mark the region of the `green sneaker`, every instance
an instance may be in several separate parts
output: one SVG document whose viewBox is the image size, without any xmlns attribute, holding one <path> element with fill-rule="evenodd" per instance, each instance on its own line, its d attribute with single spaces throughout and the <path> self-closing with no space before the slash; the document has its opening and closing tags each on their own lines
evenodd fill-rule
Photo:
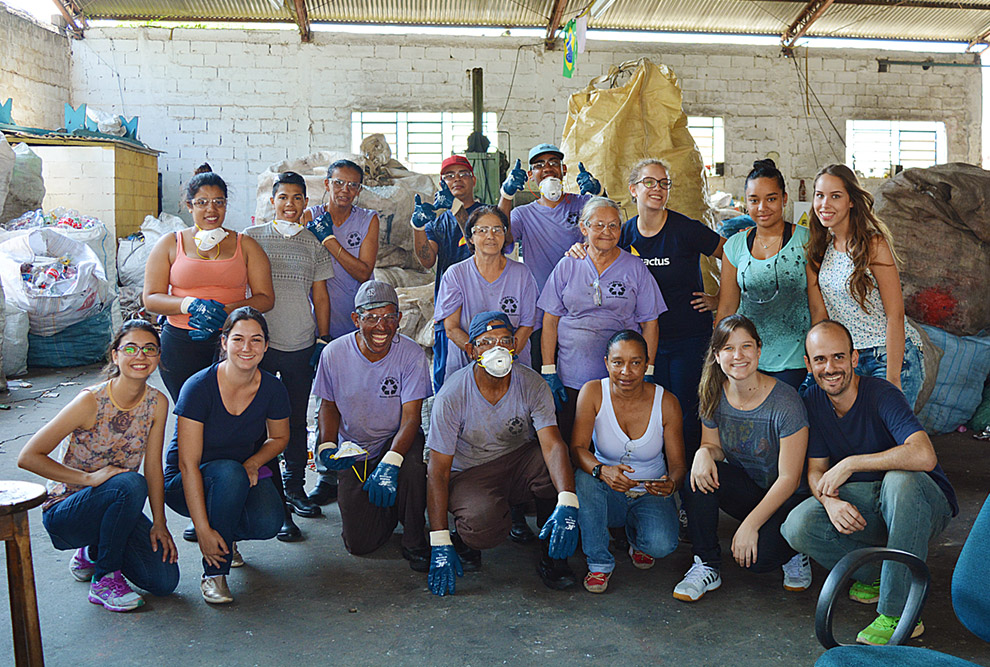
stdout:
<svg viewBox="0 0 990 667">
<path fill-rule="evenodd" d="M 882 646 L 888 643 L 899 621 L 900 617 L 896 617 L 880 614 L 871 624 L 857 635 L 857 642 L 862 644 Z M 924 631 L 923 623 L 920 619 L 911 634 L 911 638 L 915 638 L 921 635 Z"/>
<path fill-rule="evenodd" d="M 849 598 L 854 601 L 866 604 L 877 602 L 879 598 L 880 586 L 880 578 L 871 584 L 866 584 L 858 581 L 854 581 L 849 590 Z"/>
</svg>

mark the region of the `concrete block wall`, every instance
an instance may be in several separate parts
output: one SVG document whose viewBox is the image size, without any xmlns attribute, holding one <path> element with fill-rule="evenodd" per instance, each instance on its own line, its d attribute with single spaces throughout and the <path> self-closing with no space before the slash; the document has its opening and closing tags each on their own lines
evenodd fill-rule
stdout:
<svg viewBox="0 0 990 667">
<path fill-rule="evenodd" d="M 141 116 L 139 135 L 148 145 L 166 152 L 158 161 L 164 177 L 164 210 L 184 215 L 180 191 L 197 165 L 206 160 L 231 184 L 230 224 L 237 229 L 251 223 L 258 175 L 271 163 L 321 150 L 350 151 L 351 111 L 470 111 L 470 69 L 484 67 L 486 110 L 500 113 L 500 129 L 511 133 L 511 158 L 524 157 L 529 147 L 541 141 L 560 141 L 569 96 L 615 64 L 645 56 L 673 67 L 683 89 L 684 109 L 690 115 L 721 116 L 725 119 L 726 177 L 713 185 L 738 194 L 752 161 L 774 150 L 795 196 L 798 179 L 811 179 L 823 164 L 844 160 L 843 138 L 846 119 L 937 120 L 946 122 L 949 160 L 979 163 L 981 151 L 981 80 L 978 68 L 892 66 L 890 72 L 878 73 L 877 57 L 918 61 L 929 55 L 884 51 L 815 49 L 797 61 L 781 58 L 776 47 L 662 44 L 589 41 L 587 53 L 578 55 L 575 79 L 561 77 L 561 51 L 547 52 L 530 38 L 484 38 L 314 33 L 314 43 L 301 44 L 296 33 L 285 31 L 165 29 L 148 27 L 90 29 L 85 40 L 72 42 L 72 98 L 111 112 Z M 806 88 L 795 66 L 808 72 L 811 88 Z M 812 114 L 805 117 L 805 96 L 811 99 Z M 825 107 L 836 130 L 817 106 Z M 935 55 L 936 62 L 954 57 Z"/>
<path fill-rule="evenodd" d="M 36 145 L 31 148 L 42 158 L 42 174 L 46 187 L 46 194 L 42 207 L 47 211 L 60 207 L 75 209 L 81 213 L 99 218 L 113 232 L 115 225 L 115 197 L 114 193 L 115 159 L 113 146 L 74 146 L 54 145 L 50 146 Z"/>
<path fill-rule="evenodd" d="M 70 49 L 67 38 L 48 26 L 44 26 L 20 12 L 15 11 L 0 2 L 0 104 L 8 98 L 13 98 L 12 116 L 15 122 L 23 126 L 56 129 L 63 125 L 65 103 L 70 102 Z"/>
</svg>

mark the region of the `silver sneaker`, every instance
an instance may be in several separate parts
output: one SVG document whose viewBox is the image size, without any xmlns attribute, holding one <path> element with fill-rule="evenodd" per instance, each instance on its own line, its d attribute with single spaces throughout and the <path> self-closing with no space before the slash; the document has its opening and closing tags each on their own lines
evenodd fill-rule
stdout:
<svg viewBox="0 0 990 667">
<path fill-rule="evenodd" d="M 798 553 L 782 566 L 783 574 L 783 586 L 785 590 L 798 592 L 803 591 L 809 588 L 812 582 L 812 574 L 809 557 L 805 554 Z"/>
<path fill-rule="evenodd" d="M 201 591 L 204 599 L 207 603 L 214 604 L 224 604 L 233 602 L 234 599 L 227 584 L 225 575 L 218 575 L 214 576 L 204 576 L 201 582 Z"/>
<path fill-rule="evenodd" d="M 231 552 L 230 556 L 231 562 L 230 566 L 233 568 L 237 568 L 242 567 L 246 564 L 237 548 L 236 542 L 231 542 Z"/>
<path fill-rule="evenodd" d="M 709 591 L 718 589 L 721 585 L 720 571 L 706 565 L 698 556 L 694 556 L 694 563 L 681 581 L 675 586 L 673 597 L 679 600 L 691 602 L 696 601 Z"/>
</svg>

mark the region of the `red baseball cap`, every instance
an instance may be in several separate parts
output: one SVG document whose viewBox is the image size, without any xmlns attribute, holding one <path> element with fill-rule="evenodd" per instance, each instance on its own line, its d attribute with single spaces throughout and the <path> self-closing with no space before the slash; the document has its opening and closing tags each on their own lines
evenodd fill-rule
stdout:
<svg viewBox="0 0 990 667">
<path fill-rule="evenodd" d="M 473 165 L 462 155 L 453 155 L 443 160 L 440 172 L 442 173 L 451 166 L 460 166 L 464 167 L 473 173 Z"/>
</svg>

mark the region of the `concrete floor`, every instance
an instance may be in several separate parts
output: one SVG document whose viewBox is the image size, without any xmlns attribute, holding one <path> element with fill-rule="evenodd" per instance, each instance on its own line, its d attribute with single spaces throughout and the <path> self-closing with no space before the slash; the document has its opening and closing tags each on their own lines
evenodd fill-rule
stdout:
<svg viewBox="0 0 990 667">
<path fill-rule="evenodd" d="M 350 557 L 341 545 L 337 506 L 330 505 L 321 519 L 296 519 L 307 539 L 300 543 L 249 542 L 239 545 L 247 564 L 228 578 L 237 602 L 223 607 L 206 606 L 199 593 L 200 562 L 198 548 L 179 537 L 186 520 L 169 511 L 169 524 L 180 550 L 181 579 L 176 594 L 164 599 L 151 598 L 139 611 L 116 615 L 86 601 L 87 585 L 75 582 L 67 571 L 71 552 L 54 551 L 40 521 L 40 510 L 31 510 L 32 546 L 46 659 L 50 665 L 187 665 L 352 664 L 543 664 L 812 665 L 822 651 L 814 636 L 814 607 L 825 572 L 815 565 L 813 588 L 800 594 L 783 591 L 780 575 L 748 575 L 731 563 L 724 567 L 722 588 L 692 605 L 673 600 L 670 591 L 692 562 L 687 544 L 649 571 L 638 571 L 622 556 L 606 595 L 590 595 L 579 586 L 565 593 L 544 589 L 534 569 L 538 548 L 507 543 L 485 554 L 483 570 L 460 579 L 456 596 L 441 599 L 428 594 L 425 575 L 412 572 L 400 557 L 398 539 L 371 557 Z M 990 666 L 990 647 L 966 631 L 952 612 L 949 591 L 951 572 L 962 544 L 990 486 L 990 444 L 973 440 L 968 433 L 935 438 L 938 455 L 960 498 L 963 511 L 933 546 L 929 561 L 934 583 L 923 617 L 927 632 L 915 643 Z M 83 387 L 99 379 L 97 367 L 31 373 L 32 388 L 12 388 L 11 396 L 0 399 L 14 408 L 0 413 L 0 479 L 39 480 L 15 467 L 16 454 L 30 435 Z M 836 625 L 840 641 L 848 641 L 874 617 L 874 609 L 847 601 L 838 607 Z M 12 664 L 9 615 L 0 616 L 0 664 Z M 723 516 L 723 548 L 727 550 L 735 522 Z M 572 557 L 572 567 L 583 577 L 583 558 Z M 0 605 L 7 610 L 7 589 L 0 584 Z M 46 388 L 59 393 L 58 398 L 39 398 Z"/>
</svg>

